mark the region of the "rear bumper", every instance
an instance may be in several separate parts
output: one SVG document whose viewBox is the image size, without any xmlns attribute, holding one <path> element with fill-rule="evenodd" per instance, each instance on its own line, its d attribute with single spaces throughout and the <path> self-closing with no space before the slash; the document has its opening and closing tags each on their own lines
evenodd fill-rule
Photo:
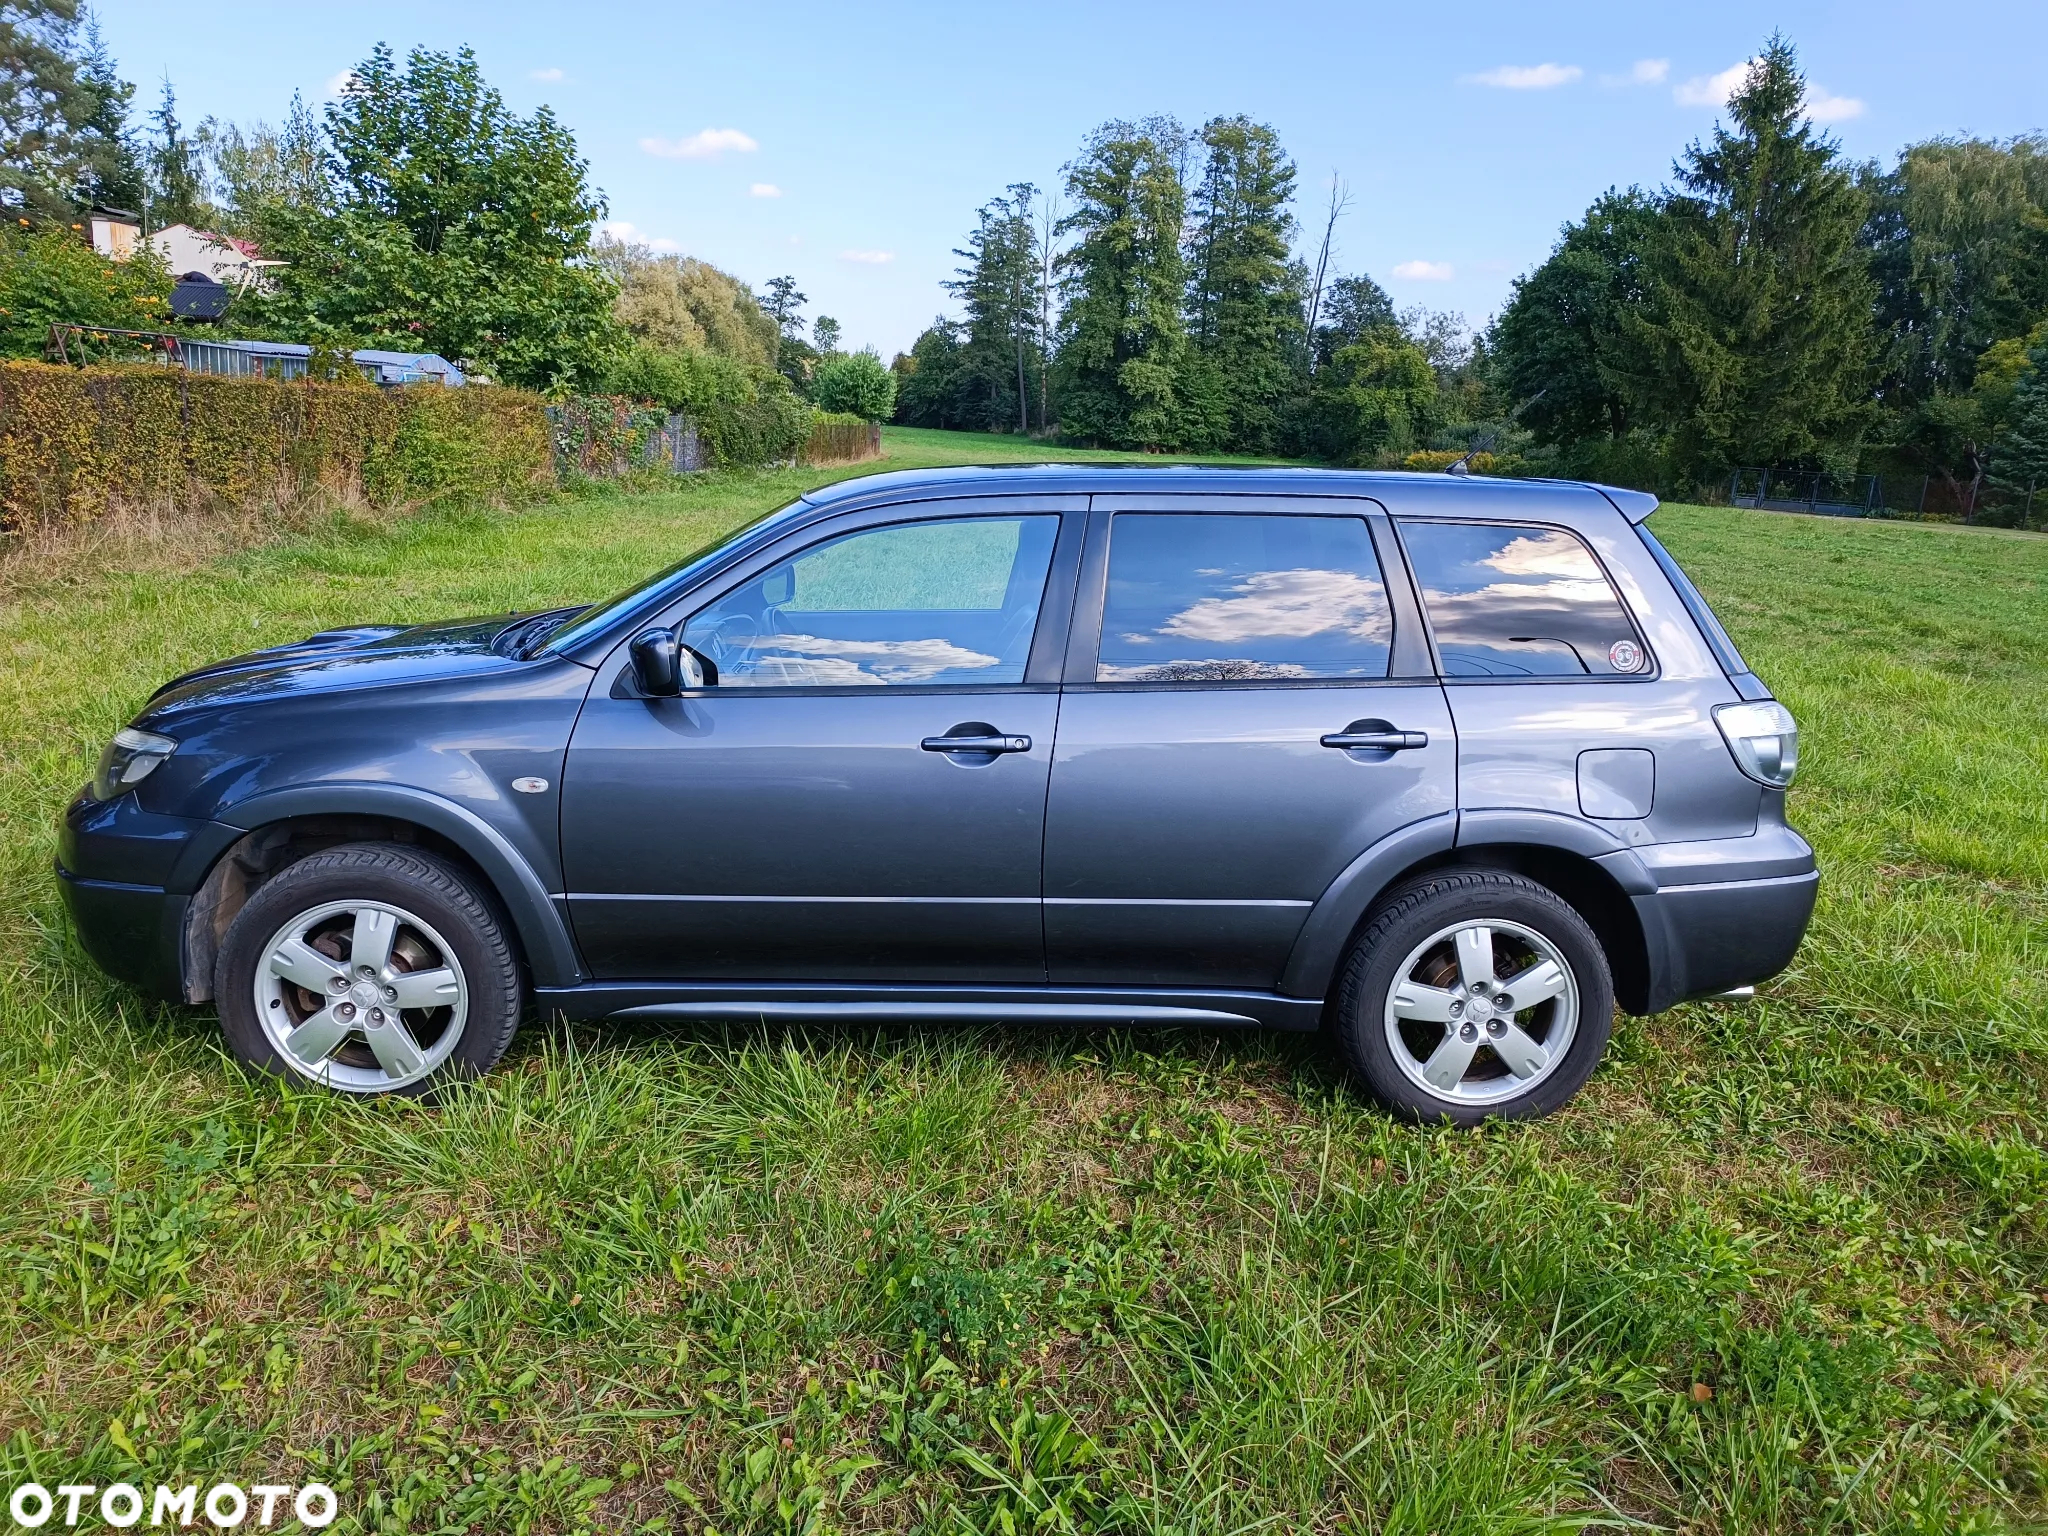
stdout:
<svg viewBox="0 0 2048 1536">
<path fill-rule="evenodd" d="M 1642 929 L 1648 966 L 1645 1013 L 1658 1013 L 1680 1002 L 1758 983 L 1778 974 L 1790 963 L 1806 932 L 1817 898 L 1819 876 L 1811 846 L 1777 817 L 1763 819 L 1754 836 L 1695 843 L 1654 845 L 1620 856 L 1633 861 L 1633 879 L 1624 881 Z M 1619 876 L 1614 858 L 1600 860 Z"/>
</svg>

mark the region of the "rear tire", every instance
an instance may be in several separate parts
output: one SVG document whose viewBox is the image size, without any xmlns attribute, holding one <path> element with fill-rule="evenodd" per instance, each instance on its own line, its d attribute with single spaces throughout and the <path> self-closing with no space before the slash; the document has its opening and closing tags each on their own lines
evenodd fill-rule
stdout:
<svg viewBox="0 0 2048 1536">
<path fill-rule="evenodd" d="M 1397 890 L 1376 909 L 1348 955 L 1337 997 L 1336 1031 L 1348 1063 L 1371 1094 L 1395 1114 L 1412 1121 L 1472 1126 L 1493 1118 L 1531 1118 L 1550 1114 L 1568 1102 L 1591 1076 L 1608 1042 L 1614 1004 L 1611 971 L 1597 938 L 1579 913 L 1549 889 L 1514 873 L 1478 868 L 1431 875 Z"/>
<path fill-rule="evenodd" d="M 485 1073 L 503 1057 L 519 1021 L 523 993 L 519 967 L 495 904 L 452 864 L 411 847 L 360 843 L 323 850 L 288 866 L 256 891 L 231 923 L 216 962 L 214 991 L 226 1041 L 239 1060 L 260 1070 L 359 1095 L 428 1095 L 443 1084 Z"/>
</svg>

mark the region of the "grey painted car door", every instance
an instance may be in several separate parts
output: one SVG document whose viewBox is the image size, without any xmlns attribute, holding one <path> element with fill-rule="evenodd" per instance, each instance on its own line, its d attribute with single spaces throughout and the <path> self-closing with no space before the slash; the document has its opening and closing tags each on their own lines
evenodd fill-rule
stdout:
<svg viewBox="0 0 2048 1536">
<path fill-rule="evenodd" d="M 1040 894 L 1043 811 L 1058 701 L 1056 684 L 1083 518 L 1060 537 L 1061 506 L 1081 507 L 1082 497 L 959 501 L 890 509 L 881 540 L 854 541 L 876 527 L 800 533 L 757 558 L 721 593 L 684 600 L 684 642 L 715 652 L 722 681 L 669 700 L 623 696 L 602 672 L 571 742 L 563 804 L 563 844 L 574 927 L 592 972 L 602 978 L 1043 982 Z M 973 588 L 994 535 L 1022 527 L 987 592 L 963 597 L 887 591 L 930 582 Z M 1000 681 L 972 682 L 978 668 Z"/>
<path fill-rule="evenodd" d="M 1046 822 L 1046 937 L 1053 983 L 1273 988 L 1311 907 L 1350 862 L 1397 828 L 1454 812 L 1456 741 L 1443 693 L 1431 671 L 1411 593 L 1391 559 L 1392 539 L 1375 503 L 1351 498 L 1095 496 L 1068 659 Z"/>
</svg>

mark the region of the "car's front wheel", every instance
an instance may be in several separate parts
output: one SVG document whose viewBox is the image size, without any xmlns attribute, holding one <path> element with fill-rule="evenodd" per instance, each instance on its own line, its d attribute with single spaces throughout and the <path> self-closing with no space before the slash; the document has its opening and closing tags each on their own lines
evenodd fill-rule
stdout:
<svg viewBox="0 0 2048 1536">
<path fill-rule="evenodd" d="M 1353 1069 L 1376 1098 L 1407 1119 L 1474 1125 L 1492 1117 L 1523 1118 L 1549 1114 L 1567 1102 L 1590 1077 L 1607 1044 L 1613 1007 L 1612 975 L 1598 940 L 1580 913 L 1550 890 L 1523 877 L 1499 870 L 1458 870 L 1427 877 L 1393 894 L 1373 916 L 1351 951 L 1337 999 L 1337 1030 Z"/>
<path fill-rule="evenodd" d="M 382 843 L 329 848 L 293 863 L 256 890 L 231 924 L 218 955 L 214 990 L 226 1040 L 239 1059 L 253 1066 L 354 1094 L 423 1094 L 448 1081 L 486 1071 L 504 1055 L 518 1022 L 522 997 L 519 968 L 495 906 L 450 863 L 411 848 Z"/>
</svg>

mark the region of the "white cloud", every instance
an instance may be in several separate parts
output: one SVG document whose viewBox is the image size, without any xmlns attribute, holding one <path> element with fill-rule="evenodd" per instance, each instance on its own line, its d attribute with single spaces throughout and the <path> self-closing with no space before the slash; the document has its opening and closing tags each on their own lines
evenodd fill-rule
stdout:
<svg viewBox="0 0 2048 1536">
<path fill-rule="evenodd" d="M 1514 90 L 1548 89 L 1572 83 L 1582 76 L 1583 70 L 1577 65 L 1561 65 L 1548 62 L 1532 66 L 1503 65 L 1483 72 L 1462 77 L 1464 82 Z"/>
<path fill-rule="evenodd" d="M 1714 75 L 1695 77 L 1675 87 L 1674 96 L 1681 105 L 1721 107 L 1741 88 L 1756 60 L 1752 58 Z M 1823 124 L 1846 121 L 1863 115 L 1866 105 L 1860 98 L 1836 95 L 1818 86 L 1811 86 L 1802 104 L 1805 113 L 1813 122 Z"/>
<path fill-rule="evenodd" d="M 689 137 L 677 140 L 649 136 L 639 140 L 639 146 L 646 153 L 665 158 L 700 160 L 713 159 L 727 152 L 752 152 L 758 149 L 758 143 L 744 132 L 733 128 L 707 128 Z"/>
<path fill-rule="evenodd" d="M 767 198 L 771 199 L 783 197 L 783 193 L 779 186 L 771 183 L 759 182 L 751 184 L 749 191 L 749 195 L 756 198 Z"/>
<path fill-rule="evenodd" d="M 1670 62 L 1667 58 L 1637 60 L 1632 67 L 1629 78 L 1634 82 L 1641 84 L 1653 84 L 1662 83 L 1668 78 Z"/>
<path fill-rule="evenodd" d="M 650 236 L 629 221 L 616 220 L 607 222 L 599 227 L 599 233 L 618 241 L 643 245 L 658 253 L 676 253 L 682 250 L 680 243 L 670 238 Z"/>
<path fill-rule="evenodd" d="M 1803 104 L 1807 116 L 1816 123 L 1834 123 L 1856 118 L 1864 112 L 1865 104 L 1861 99 L 1836 95 L 1818 87 L 1809 88 Z"/>
<path fill-rule="evenodd" d="M 1508 576 L 1559 577 L 1599 581 L 1602 575 L 1590 555 L 1577 540 L 1558 532 L 1516 537 L 1481 563 Z"/>
<path fill-rule="evenodd" d="M 1348 571 L 1305 568 L 1251 573 L 1231 588 L 1238 596 L 1203 598 L 1162 625 L 1159 633 L 1225 645 L 1260 638 L 1300 638 L 1330 631 L 1341 631 L 1366 638 L 1385 639 L 1388 624 L 1385 594 L 1379 582 Z"/>
<path fill-rule="evenodd" d="M 886 264 L 894 260 L 894 253 L 889 251 L 862 249 L 843 250 L 839 255 L 840 260 L 858 264 L 873 265 Z"/>
<path fill-rule="evenodd" d="M 351 68 L 340 72 L 331 77 L 325 82 L 324 92 L 328 99 L 339 99 L 357 78 L 356 72 Z"/>
<path fill-rule="evenodd" d="M 1745 60 L 1711 76 L 1695 76 L 1674 88 L 1674 98 L 1680 105 L 1718 107 L 1723 106 L 1745 81 L 1753 60 Z"/>
<path fill-rule="evenodd" d="M 1392 268 L 1391 275 L 1397 279 L 1419 281 L 1448 281 L 1454 276 L 1452 264 L 1418 259 L 1403 262 Z"/>
<path fill-rule="evenodd" d="M 539 82 L 549 83 L 562 81 L 565 77 L 565 73 L 560 67 L 546 67 L 530 71 L 530 78 Z"/>
<path fill-rule="evenodd" d="M 948 671 L 976 671 L 997 665 L 1000 658 L 960 647 L 942 638 L 889 641 L 865 641 L 792 634 L 752 636 L 736 642 L 749 652 L 733 671 L 730 681 L 752 686 L 916 684 Z"/>
</svg>

